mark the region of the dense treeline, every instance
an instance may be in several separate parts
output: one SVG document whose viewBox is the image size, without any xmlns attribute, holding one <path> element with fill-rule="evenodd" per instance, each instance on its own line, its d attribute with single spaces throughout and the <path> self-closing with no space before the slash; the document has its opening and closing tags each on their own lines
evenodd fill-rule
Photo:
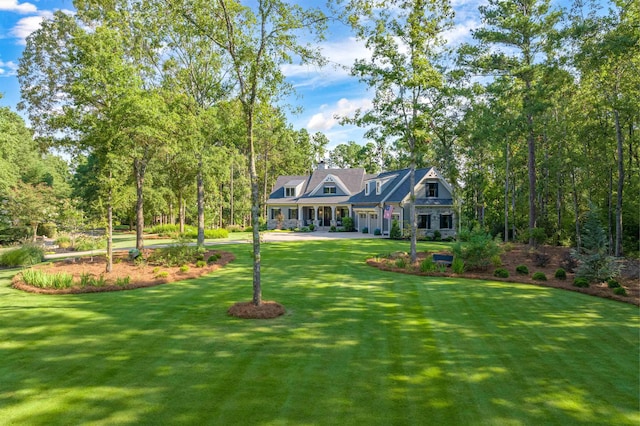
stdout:
<svg viewBox="0 0 640 426">
<path fill-rule="evenodd" d="M 402 67 L 402 73 L 363 61 L 354 64 L 353 76 L 377 89 L 374 110 L 344 120 L 368 127 L 367 141 L 350 142 L 328 151 L 326 136 L 292 128 L 280 101 L 290 88 L 277 66 L 294 58 L 323 63 L 317 51 L 295 39 L 300 30 L 322 34 L 326 17 L 319 11 L 296 8 L 279 1 L 260 1 L 257 10 L 244 9 L 238 2 L 185 0 L 168 6 L 163 1 L 105 2 L 93 0 L 77 2 L 75 17 L 58 12 L 28 39 L 19 72 L 24 102 L 36 139 L 18 115 L 5 108 L 0 111 L 0 188 L 4 207 L 0 213 L 2 235 L 21 226 L 35 230 L 41 222 L 55 222 L 68 229 L 107 225 L 109 218 L 140 228 L 146 223 L 190 223 L 203 228 L 253 225 L 252 206 L 264 216 L 264 202 L 278 174 L 307 174 L 322 157 L 337 167 L 364 167 L 371 173 L 385 169 L 436 165 L 458 189 L 462 225 L 478 224 L 510 240 L 543 240 L 555 244 L 579 244 L 580 226 L 590 209 L 598 211 L 614 255 L 637 252 L 640 227 L 640 164 L 638 130 L 640 119 L 640 10 L 636 1 L 616 0 L 609 10 L 599 10 L 589 2 L 578 2 L 569 10 L 554 10 L 546 0 L 490 1 L 480 9 L 483 25 L 473 32 L 474 42 L 453 52 L 441 40 L 452 19 L 451 10 L 444 2 L 418 1 L 398 2 L 399 13 L 374 15 L 368 1 L 336 2 L 336 10 L 353 25 L 355 36 L 372 41 L 375 57 L 406 51 L 388 43 L 422 46 Z M 65 150 L 71 169 L 57 156 L 46 154 L 50 148 Z M 270 39 L 260 32 L 260 18 L 278 35 Z M 418 17 L 428 15 L 435 28 L 427 28 Z M 367 22 L 392 22 L 389 26 L 364 27 Z M 424 33 L 407 35 L 412 25 Z M 228 23 L 243 22 L 242 32 Z M 260 43 L 274 43 L 263 51 Z M 391 54 L 388 64 L 400 58 Z"/>
</svg>

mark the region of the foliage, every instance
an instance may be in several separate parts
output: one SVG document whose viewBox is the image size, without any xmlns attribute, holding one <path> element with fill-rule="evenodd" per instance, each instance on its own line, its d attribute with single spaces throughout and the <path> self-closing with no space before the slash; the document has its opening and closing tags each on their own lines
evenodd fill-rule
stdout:
<svg viewBox="0 0 640 426">
<path fill-rule="evenodd" d="M 207 239 L 221 239 L 229 237 L 229 231 L 224 228 L 218 228 L 214 229 L 204 229 L 204 237 Z M 185 226 L 185 232 L 181 236 L 185 238 L 189 238 L 193 239 L 197 238 L 198 232 L 198 228 L 190 226 Z"/>
<path fill-rule="evenodd" d="M 518 265 L 516 268 L 516 272 L 519 274 L 524 275 L 528 275 L 529 273 L 528 267 L 525 265 Z"/>
<path fill-rule="evenodd" d="M 456 274 L 463 274 L 466 270 L 466 266 L 463 260 L 457 257 L 454 257 L 451 267 L 452 271 Z"/>
<path fill-rule="evenodd" d="M 214 254 L 208 257 L 210 258 L 207 259 L 207 263 L 214 263 L 222 257 L 218 254 Z"/>
<path fill-rule="evenodd" d="M 392 226 L 389 235 L 391 239 L 401 239 L 402 235 L 398 221 L 399 220 L 393 220 L 392 222 Z"/>
<path fill-rule="evenodd" d="M 427 273 L 435 271 L 437 269 L 437 265 L 433 260 L 432 256 L 427 255 L 421 262 L 420 265 L 420 271 L 423 272 Z"/>
<path fill-rule="evenodd" d="M 199 268 L 205 267 L 207 264 L 206 262 L 202 260 L 198 260 L 195 264 L 196 267 Z"/>
<path fill-rule="evenodd" d="M 398 268 L 402 269 L 406 268 L 408 264 L 407 259 L 407 258 L 403 256 L 399 256 L 395 261 L 395 266 Z"/>
<path fill-rule="evenodd" d="M 589 280 L 583 277 L 576 277 L 575 279 L 574 277 L 573 285 L 577 287 L 581 287 L 584 288 L 589 287 Z"/>
<path fill-rule="evenodd" d="M 122 286 L 122 287 L 126 286 L 130 284 L 130 277 L 128 276 L 124 277 L 117 277 L 115 281 L 115 285 L 118 286 Z"/>
<path fill-rule="evenodd" d="M 618 281 L 614 279 L 610 279 L 606 281 L 608 282 L 607 283 L 609 288 L 616 288 L 620 287 L 620 285 Z"/>
<path fill-rule="evenodd" d="M 508 278 L 509 276 L 509 271 L 503 268 L 498 268 L 497 270 L 496 268 L 493 275 L 496 277 L 504 278 Z"/>
<path fill-rule="evenodd" d="M 353 218 L 347 216 L 342 218 L 342 224 L 346 232 L 352 232 L 355 230 L 354 226 L 354 222 Z"/>
<path fill-rule="evenodd" d="M 50 274 L 36 269 L 26 269 L 21 274 L 23 279 L 26 284 L 45 289 L 47 288 L 56 289 L 63 289 L 73 287 L 73 277 L 71 274 L 61 273 Z"/>
<path fill-rule="evenodd" d="M 627 295 L 626 289 L 622 287 L 617 287 L 613 289 L 613 293 L 616 295 L 625 296 Z"/>
<path fill-rule="evenodd" d="M 156 225 L 146 231 L 150 234 L 158 234 L 159 236 L 163 236 L 172 237 L 177 235 L 180 231 L 179 225 L 173 224 L 166 224 L 162 225 Z"/>
<path fill-rule="evenodd" d="M 42 262 L 44 255 L 44 251 L 42 247 L 34 244 L 26 244 L 19 248 L 6 251 L 0 254 L 0 265 L 9 267 L 24 266 L 29 266 Z"/>
<path fill-rule="evenodd" d="M 493 257 L 500 254 L 500 247 L 498 243 L 490 234 L 478 229 L 471 232 L 468 242 L 464 243 L 459 242 L 455 244 L 452 249 L 455 257 L 461 258 L 468 270 L 485 270 L 491 265 Z"/>
<path fill-rule="evenodd" d="M 148 263 L 170 266 L 180 266 L 189 263 L 193 263 L 199 254 L 197 247 L 189 245 L 189 241 L 181 238 L 177 243 L 166 247 L 155 249 L 148 258 Z"/>
<path fill-rule="evenodd" d="M 497 255 L 492 256 L 491 261 L 492 265 L 496 267 L 502 266 L 502 261 L 501 257 L 498 253 Z"/>
<path fill-rule="evenodd" d="M 54 243 L 60 247 L 61 248 L 67 248 L 71 247 L 72 243 L 72 238 L 68 235 L 61 235 L 56 238 L 56 239 Z"/>
<path fill-rule="evenodd" d="M 440 241 L 442 237 L 441 236 L 441 232 L 439 230 L 435 230 L 433 233 L 433 240 L 436 241 Z"/>
<path fill-rule="evenodd" d="M 368 227 L 364 227 L 363 226 L 362 231 L 363 234 L 367 234 L 368 232 Z"/>
<path fill-rule="evenodd" d="M 578 266 L 576 270 L 576 277 L 585 278 L 590 282 L 605 281 L 619 274 L 619 267 L 614 257 L 608 255 L 608 239 L 606 234 L 602 228 L 596 210 L 592 209 L 588 214 L 581 233 L 582 246 L 572 252 L 578 262 Z"/>
<path fill-rule="evenodd" d="M 546 253 L 536 251 L 534 254 L 534 263 L 535 265 L 540 267 L 544 267 L 548 265 L 551 259 L 550 255 Z"/>
<path fill-rule="evenodd" d="M 10 226 L 12 227 L 0 228 L 0 245 L 8 245 L 26 241 L 31 235 L 32 229 L 27 226 Z"/>
<path fill-rule="evenodd" d="M 381 235 L 381 231 L 380 228 L 376 228 L 374 231 L 374 235 L 379 236 Z"/>
<path fill-rule="evenodd" d="M 82 234 L 84 235 L 77 236 L 73 241 L 73 248 L 77 251 L 90 251 L 94 250 L 103 249 L 106 247 L 106 239 L 103 237 L 95 237 Z"/>
<path fill-rule="evenodd" d="M 562 268 L 558 268 L 555 272 L 554 277 L 560 280 L 566 280 L 567 276 L 566 271 Z"/>
<path fill-rule="evenodd" d="M 547 281 L 547 279 L 546 275 L 542 272 L 536 272 L 532 274 L 532 278 L 533 280 L 542 281 Z"/>
<path fill-rule="evenodd" d="M 39 223 L 37 231 L 37 235 L 42 236 L 44 236 L 48 238 L 55 238 L 56 236 L 57 230 L 57 226 L 55 223 L 47 222 L 45 223 Z"/>
</svg>

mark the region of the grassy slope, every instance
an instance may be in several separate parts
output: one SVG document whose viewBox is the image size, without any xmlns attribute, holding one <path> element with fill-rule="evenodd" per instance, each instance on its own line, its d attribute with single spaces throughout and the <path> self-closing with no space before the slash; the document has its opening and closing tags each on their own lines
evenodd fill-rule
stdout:
<svg viewBox="0 0 640 426">
<path fill-rule="evenodd" d="M 276 300 L 288 307 L 288 314 L 272 321 L 240 320 L 228 317 L 224 311 L 235 301 L 251 299 L 250 245 L 228 246 L 239 258 L 221 272 L 201 279 L 128 292 L 66 296 L 46 296 L 21 293 L 8 288 L 10 272 L 0 272 L 0 424 L 299 424 L 638 424 L 639 370 L 638 362 L 639 332 L 637 307 L 576 293 L 519 284 L 449 279 L 431 279 L 377 271 L 362 262 L 367 256 L 406 247 L 401 243 L 385 241 L 337 241 L 263 245 L 263 289 L 265 300 Z"/>
</svg>

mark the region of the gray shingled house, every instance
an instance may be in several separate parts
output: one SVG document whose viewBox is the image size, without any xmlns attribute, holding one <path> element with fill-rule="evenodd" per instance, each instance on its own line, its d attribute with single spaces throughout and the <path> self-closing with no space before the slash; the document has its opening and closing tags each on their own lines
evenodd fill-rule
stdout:
<svg viewBox="0 0 640 426">
<path fill-rule="evenodd" d="M 402 228 L 409 228 L 410 169 L 384 172 L 374 175 L 367 174 L 363 168 L 341 169 L 326 168 L 322 162 L 310 176 L 279 176 L 267 202 L 268 210 L 267 229 L 282 229 L 299 228 L 313 224 L 316 229 L 329 230 L 331 226 L 341 227 L 343 217 L 353 217 L 355 228 L 360 232 L 366 229 L 371 234 L 378 228 L 384 235 L 389 232 L 393 219 L 397 220 Z M 432 235 L 437 229 L 443 238 L 455 235 L 455 216 L 452 189 L 435 168 L 416 169 L 415 176 L 416 212 L 419 235 Z"/>
</svg>

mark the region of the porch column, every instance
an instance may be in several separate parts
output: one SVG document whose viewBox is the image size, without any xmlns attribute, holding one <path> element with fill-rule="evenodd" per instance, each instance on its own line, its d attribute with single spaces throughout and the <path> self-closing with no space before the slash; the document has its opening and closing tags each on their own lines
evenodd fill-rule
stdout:
<svg viewBox="0 0 640 426">
<path fill-rule="evenodd" d="M 330 222 L 330 224 L 333 223 L 337 225 L 336 208 L 337 207 L 333 206 L 331 208 L 332 214 L 332 218 Z"/>
<path fill-rule="evenodd" d="M 304 225 L 304 220 L 302 208 L 299 204 L 297 207 L 298 211 L 298 216 L 297 214 L 298 220 L 298 227 L 303 227 Z"/>
</svg>

